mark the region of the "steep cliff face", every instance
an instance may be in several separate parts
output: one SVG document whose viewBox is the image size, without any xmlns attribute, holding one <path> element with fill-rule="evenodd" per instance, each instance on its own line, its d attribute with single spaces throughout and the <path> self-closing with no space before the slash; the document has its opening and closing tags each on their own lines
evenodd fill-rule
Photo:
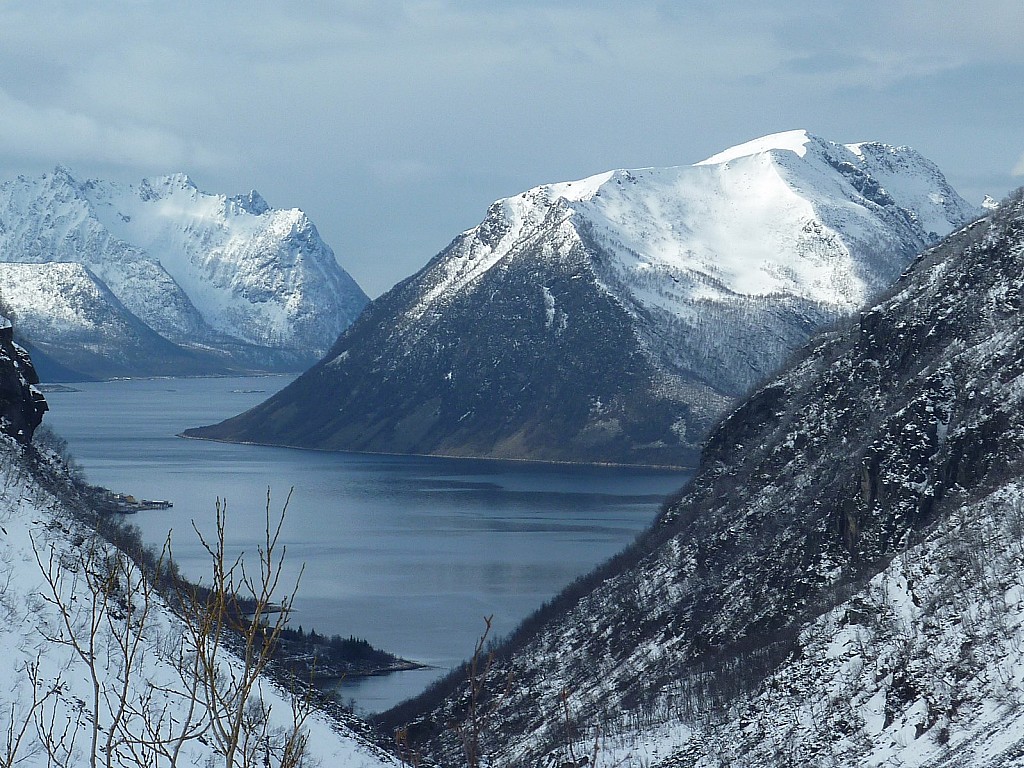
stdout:
<svg viewBox="0 0 1024 768">
<path fill-rule="evenodd" d="M 335 449 L 600 462 L 684 464 L 694 461 L 701 438 L 731 402 L 778 366 L 816 328 L 850 312 L 891 282 L 921 248 L 974 214 L 931 163 L 909 148 L 875 144 L 841 145 L 796 130 L 737 147 L 693 166 L 614 171 L 577 181 L 545 185 L 493 203 L 481 224 L 463 233 L 419 272 L 376 301 L 311 372 L 249 414 L 189 434 L 213 438 Z"/>
<path fill-rule="evenodd" d="M 992 578 L 970 600 L 984 612 L 1015 588 L 1014 556 L 975 562 L 995 550 L 977 530 L 1010 531 L 1019 525 L 1019 481 L 1024 465 L 1024 195 L 1018 192 L 990 216 L 958 232 L 914 262 L 885 300 L 862 313 L 852 326 L 817 338 L 790 369 L 752 395 L 710 435 L 696 479 L 635 546 L 582 580 L 529 621 L 498 651 L 492 680 L 514 679 L 512 693 L 500 701 L 486 742 L 498 765 L 527 765 L 566 740 L 566 712 L 571 712 L 571 730 L 629 731 L 633 746 L 656 742 L 659 729 L 672 730 L 673 765 L 718 765 L 716 755 L 758 755 L 745 765 L 778 765 L 752 734 L 745 747 L 729 741 L 728 726 L 714 732 L 718 748 L 700 746 L 717 718 L 742 730 L 747 722 L 774 722 L 770 708 L 782 686 L 794 681 L 787 706 L 799 708 L 795 691 L 830 684 L 799 656 L 813 650 L 824 669 L 839 632 L 852 622 L 874 633 L 879 615 L 892 611 L 892 601 L 872 578 L 889 567 L 892 579 L 915 579 L 905 625 L 912 637 L 875 632 L 871 659 L 883 665 L 895 642 L 910 654 L 899 677 L 877 677 L 869 691 L 858 667 L 843 694 L 820 703 L 821 726 L 784 731 L 806 747 L 840 739 L 826 730 L 844 701 L 858 700 L 866 707 L 847 726 L 849 760 L 840 765 L 871 764 L 869 756 L 905 725 L 921 738 L 931 729 L 928 764 L 957 765 L 957 748 L 985 736 L 972 727 L 971 715 L 994 705 L 992 654 L 957 669 L 955 658 L 944 669 L 928 662 L 928 636 L 956 640 L 929 617 L 950 590 L 967 590 L 960 571 L 941 571 L 941 563 L 973 562 Z M 388 722 L 417 721 L 435 753 L 450 760 L 459 752 L 448 731 L 431 731 L 432 724 L 457 721 L 465 715 L 461 679 L 454 677 L 443 700 L 437 693 L 388 716 Z M 977 693 L 970 706 L 942 705 L 936 693 L 933 712 L 918 721 L 911 708 L 925 706 L 901 680 L 937 693 L 943 674 L 956 675 Z M 879 723 L 864 726 L 868 699 L 890 696 Z M 1008 719 L 1024 714 L 1020 696 L 1006 704 Z M 959 542 L 954 521 L 967 508 Z M 826 613 L 854 594 L 840 615 Z M 979 545 L 963 548 L 969 531 Z M 1006 637 L 1020 635 L 1014 619 Z"/>
<path fill-rule="evenodd" d="M 39 384 L 39 379 L 28 353 L 14 342 L 13 326 L 5 319 L 0 317 L 0 430 L 23 444 L 29 443 L 47 408 L 45 397 L 32 385 Z"/>
</svg>

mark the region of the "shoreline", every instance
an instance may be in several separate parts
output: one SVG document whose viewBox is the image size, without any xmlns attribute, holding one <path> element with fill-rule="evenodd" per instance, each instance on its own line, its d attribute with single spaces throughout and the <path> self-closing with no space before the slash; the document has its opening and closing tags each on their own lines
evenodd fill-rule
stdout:
<svg viewBox="0 0 1024 768">
<path fill-rule="evenodd" d="M 399 458 L 422 458 L 446 460 L 471 460 L 501 463 L 532 464 L 543 466 L 561 466 L 651 470 L 662 470 L 666 472 L 696 472 L 697 466 L 662 464 L 647 464 L 534 459 L 470 455 L 415 453 L 405 453 L 363 450 L 322 448 L 276 443 L 206 437 L 197 435 L 191 435 L 181 432 L 174 436 L 184 439 L 235 445 L 243 445 L 325 453 L 348 454 L 364 456 L 381 456 Z"/>
</svg>

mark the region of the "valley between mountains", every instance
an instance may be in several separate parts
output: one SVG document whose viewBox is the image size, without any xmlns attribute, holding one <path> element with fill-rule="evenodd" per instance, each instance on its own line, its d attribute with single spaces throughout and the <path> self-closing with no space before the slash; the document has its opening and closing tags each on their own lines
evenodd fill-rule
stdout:
<svg viewBox="0 0 1024 768">
<path fill-rule="evenodd" d="M 77 183 L 63 170 L 39 184 L 21 180 L 3 188 L 0 289 L 16 326 L 0 329 L 0 520 L 4 525 L 0 566 L 0 648 L 16 662 L 0 688 L 0 712 L 25 725 L 16 764 L 45 766 L 58 746 L 71 765 L 91 748 L 59 733 L 109 733 L 109 754 L 130 765 L 153 723 L 213 722 L 217 700 L 187 695 L 188 614 L 163 598 L 151 598 L 159 631 L 138 632 L 140 656 L 116 655 L 133 631 L 137 595 L 119 596 L 93 635 L 107 653 L 132 660 L 103 676 L 68 642 L 44 650 L 37 638 L 89 621 L 87 599 L 72 607 L 70 586 L 40 570 L 40 546 L 73 578 L 76 549 L 96 528 L 59 456 L 31 440 L 47 408 L 29 354 L 14 341 L 16 332 L 60 369 L 101 375 L 112 342 L 139 353 L 124 364 L 288 368 L 306 360 L 312 367 L 271 399 L 223 423 L 187 430 L 190 437 L 332 450 L 697 467 L 696 473 L 633 544 L 543 605 L 510 635 L 482 644 L 477 655 L 420 695 L 363 723 L 330 707 L 307 714 L 304 750 L 323 765 L 656 768 L 902 766 L 1009 768 L 1024 760 L 1024 192 L 980 209 L 962 199 L 933 164 L 910 148 L 876 143 L 841 144 L 795 130 L 745 143 L 690 166 L 616 171 L 539 187 L 499 201 L 416 273 L 358 311 L 285 298 L 335 293 L 345 281 L 301 248 L 317 244 L 314 227 L 297 212 L 275 212 L 257 197 L 207 197 L 181 176 L 123 191 L 101 182 Z M 252 699 L 267 761 L 284 763 L 295 698 L 266 678 Z M 202 765 L 224 756 L 224 744 L 170 729 L 181 738 L 181 764 Z M 50 260 L 43 255 L 89 242 L 103 243 L 102 255 Z M 59 198 L 63 219 L 44 234 L 33 212 Z M 245 662 L 225 648 L 217 667 L 228 677 Z M 331 287 L 293 290 L 317 270 Z M 48 300 L 39 285 L 68 285 Z M 243 228 L 261 245 L 242 243 Z"/>
</svg>

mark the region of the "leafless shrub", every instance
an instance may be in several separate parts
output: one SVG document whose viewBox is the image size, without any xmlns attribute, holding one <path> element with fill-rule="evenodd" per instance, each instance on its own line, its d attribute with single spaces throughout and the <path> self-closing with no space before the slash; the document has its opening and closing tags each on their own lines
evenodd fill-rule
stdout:
<svg viewBox="0 0 1024 768">
<path fill-rule="evenodd" d="M 33 551 L 45 585 L 40 599 L 54 610 L 55 621 L 41 631 L 44 641 L 66 649 L 88 676 L 89 694 L 85 700 L 69 699 L 62 679 L 43 681 L 38 661 L 25 667 L 26 689 L 31 690 L 31 701 L 10 708 L 10 722 L 0 744 L 0 768 L 11 768 L 38 748 L 45 751 L 50 765 L 112 768 L 116 765 L 177 766 L 186 744 L 200 740 L 213 746 L 226 768 L 297 767 L 304 763 L 308 737 L 304 725 L 312 710 L 312 701 L 306 690 L 291 691 L 289 716 L 274 721 L 263 695 L 263 677 L 299 584 L 280 602 L 275 601 L 285 553 L 279 542 L 287 506 L 273 519 L 268 489 L 265 539 L 257 549 L 259 567 L 248 570 L 241 556 L 228 562 L 225 546 L 226 506 L 217 501 L 216 531 L 212 540 L 200 539 L 211 560 L 212 583 L 187 589 L 177 580 L 178 631 L 157 638 L 159 597 L 156 592 L 165 559 L 170 557 L 170 540 L 156 564 L 143 569 L 130 556 L 93 534 L 70 548 L 33 542 Z M 173 684 L 157 684 L 149 678 L 142 657 L 157 649 L 171 662 L 179 680 Z"/>
</svg>

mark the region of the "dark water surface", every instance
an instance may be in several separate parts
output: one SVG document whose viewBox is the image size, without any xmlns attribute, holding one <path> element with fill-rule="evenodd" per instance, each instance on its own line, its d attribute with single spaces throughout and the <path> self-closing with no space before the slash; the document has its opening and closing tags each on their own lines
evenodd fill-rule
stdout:
<svg viewBox="0 0 1024 768">
<path fill-rule="evenodd" d="M 433 669 L 347 682 L 344 695 L 365 712 L 378 711 L 422 690 L 428 683 L 471 653 L 485 616 L 493 615 L 495 633 L 501 635 L 568 583 L 629 543 L 653 519 L 664 496 L 680 488 L 690 476 L 684 472 L 318 452 L 184 440 L 175 436 L 185 428 L 214 422 L 257 404 L 290 381 L 287 377 L 128 380 L 74 385 L 78 391 L 46 394 L 51 410 L 45 421 L 66 439 L 91 482 L 143 498 L 172 500 L 172 510 L 143 512 L 132 517 L 148 543 L 159 544 L 172 529 L 175 556 L 186 573 L 196 579 L 208 571 L 190 521 L 209 533 L 217 498 L 227 499 L 229 544 L 237 551 L 254 552 L 263 534 L 268 486 L 276 513 L 293 487 L 283 536 L 291 580 L 304 563 L 293 624 L 327 634 L 355 635 L 401 656 L 432 665 Z"/>
</svg>

